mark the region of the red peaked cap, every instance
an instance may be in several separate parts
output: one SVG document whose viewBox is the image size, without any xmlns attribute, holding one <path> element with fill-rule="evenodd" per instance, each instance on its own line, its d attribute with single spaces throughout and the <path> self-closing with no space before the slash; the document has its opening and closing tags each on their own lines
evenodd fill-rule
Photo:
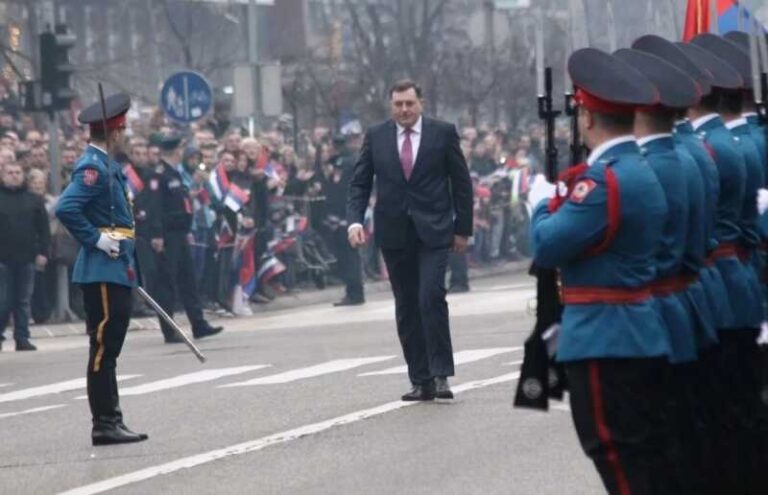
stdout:
<svg viewBox="0 0 768 495">
<path fill-rule="evenodd" d="M 626 63 L 607 53 L 593 48 L 583 48 L 572 53 L 568 62 L 568 70 L 576 89 L 575 98 L 578 104 L 593 112 L 609 114 L 619 114 L 634 113 L 638 106 L 649 106 L 656 105 L 660 101 L 658 92 L 652 83 L 639 72 Z"/>
</svg>

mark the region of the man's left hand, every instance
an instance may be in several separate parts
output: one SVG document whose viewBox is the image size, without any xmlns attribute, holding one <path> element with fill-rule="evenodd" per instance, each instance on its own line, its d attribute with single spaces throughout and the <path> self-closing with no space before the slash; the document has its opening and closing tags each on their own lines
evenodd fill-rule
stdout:
<svg viewBox="0 0 768 495">
<path fill-rule="evenodd" d="M 452 250 L 456 253 L 462 254 L 466 252 L 468 244 L 468 237 L 455 235 Z"/>
<path fill-rule="evenodd" d="M 37 255 L 35 259 L 35 264 L 37 268 L 42 270 L 42 269 L 46 267 L 48 261 L 47 257 L 46 257 L 42 255 Z"/>
</svg>

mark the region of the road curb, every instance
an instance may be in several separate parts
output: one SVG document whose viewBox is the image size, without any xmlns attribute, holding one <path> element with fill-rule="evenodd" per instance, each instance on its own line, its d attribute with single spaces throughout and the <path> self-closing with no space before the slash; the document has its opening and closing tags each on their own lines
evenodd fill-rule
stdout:
<svg viewBox="0 0 768 495">
<path fill-rule="evenodd" d="M 224 317 L 214 314 L 206 314 L 206 318 L 210 321 L 222 324 L 231 319 L 245 320 L 257 318 L 262 315 L 274 312 L 292 309 L 297 307 L 328 303 L 329 304 L 340 299 L 343 293 L 343 287 L 335 286 L 325 290 L 316 290 L 298 291 L 281 295 L 272 302 L 264 304 L 250 304 L 254 316 Z M 31 339 L 53 338 L 85 334 L 85 329 L 82 321 L 70 322 L 71 323 L 30 325 Z M 523 272 L 528 269 L 530 263 L 529 259 L 470 269 L 470 279 L 474 280 Z M 131 319 L 128 331 L 159 331 L 160 327 L 157 318 L 141 317 Z M 388 281 L 366 282 L 365 287 L 366 294 L 370 295 L 388 292 L 390 288 Z M 183 312 L 175 314 L 175 318 L 180 325 L 187 326 L 188 322 L 186 317 Z"/>
</svg>

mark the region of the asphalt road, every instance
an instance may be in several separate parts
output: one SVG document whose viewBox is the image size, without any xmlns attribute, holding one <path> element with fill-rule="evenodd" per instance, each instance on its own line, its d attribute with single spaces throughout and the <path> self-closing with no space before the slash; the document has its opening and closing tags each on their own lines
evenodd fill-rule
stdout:
<svg viewBox="0 0 768 495">
<path fill-rule="evenodd" d="M 512 408 L 512 399 L 522 353 L 521 346 L 533 322 L 525 311 L 533 292 L 531 278 L 515 275 L 478 281 L 471 292 L 449 297 L 457 374 L 450 382 L 458 396 L 449 403 L 405 404 L 397 399 L 409 388 L 393 321 L 393 302 L 383 294 L 362 307 L 338 308 L 320 305 L 228 321 L 223 335 L 199 342 L 210 361 L 201 366 L 183 346 L 163 344 L 159 332 L 130 332 L 118 368 L 126 423 L 135 431 L 147 431 L 151 440 L 139 444 L 96 448 L 90 446 L 90 421 L 84 386 L 87 344 L 85 336 L 38 339 L 38 353 L 0 352 L 0 494 L 216 494 L 585 494 L 602 494 L 599 479 L 579 448 L 566 404 L 546 414 Z"/>
</svg>

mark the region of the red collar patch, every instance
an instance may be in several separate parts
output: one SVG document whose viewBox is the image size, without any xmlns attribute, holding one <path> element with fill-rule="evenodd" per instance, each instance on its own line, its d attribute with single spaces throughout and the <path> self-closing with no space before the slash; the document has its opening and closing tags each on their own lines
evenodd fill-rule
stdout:
<svg viewBox="0 0 768 495">
<path fill-rule="evenodd" d="M 83 177 L 83 183 L 88 186 L 93 186 L 97 182 L 98 178 L 98 171 L 94 169 L 85 169 Z"/>
<path fill-rule="evenodd" d="M 590 179 L 583 179 L 576 184 L 570 196 L 570 200 L 576 203 L 582 203 L 587 196 L 594 190 L 596 186 L 596 182 Z"/>
</svg>

